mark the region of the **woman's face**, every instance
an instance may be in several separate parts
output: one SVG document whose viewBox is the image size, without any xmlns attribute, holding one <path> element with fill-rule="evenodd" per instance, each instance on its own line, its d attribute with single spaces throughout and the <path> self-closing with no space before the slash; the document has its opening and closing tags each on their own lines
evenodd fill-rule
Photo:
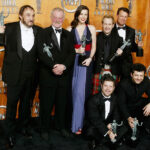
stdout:
<svg viewBox="0 0 150 150">
<path fill-rule="evenodd" d="M 83 9 L 78 17 L 78 20 L 80 24 L 85 24 L 86 20 L 87 22 L 88 14 L 88 10 L 84 9 L 84 11 Z"/>
</svg>

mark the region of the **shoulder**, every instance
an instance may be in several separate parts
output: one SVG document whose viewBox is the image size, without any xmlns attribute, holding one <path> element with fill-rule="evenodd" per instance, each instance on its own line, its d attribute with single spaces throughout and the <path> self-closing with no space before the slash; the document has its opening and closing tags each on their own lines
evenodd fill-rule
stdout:
<svg viewBox="0 0 150 150">
<path fill-rule="evenodd" d="M 42 30 L 42 27 L 41 27 L 37 25 L 33 25 L 33 29 L 34 28 L 38 30 Z"/>
<path fill-rule="evenodd" d="M 93 105 L 91 104 L 95 105 L 99 104 L 101 100 L 101 94 L 99 93 L 97 94 L 96 94 L 90 97 L 88 102 L 90 106 L 91 105 Z"/>
<path fill-rule="evenodd" d="M 65 29 L 71 32 L 72 28 L 73 27 L 69 26 Z"/>
<path fill-rule="evenodd" d="M 72 33 L 69 31 L 63 28 L 62 29 L 62 34 L 69 37 L 72 36 Z"/>
<path fill-rule="evenodd" d="M 92 32 L 96 32 L 96 29 L 94 25 L 88 25 L 90 31 Z"/>
<path fill-rule="evenodd" d="M 130 83 L 131 85 L 131 80 L 127 79 L 124 79 L 120 81 L 119 86 L 120 87 L 124 89 L 127 89 L 125 88 L 129 86 Z"/>
<path fill-rule="evenodd" d="M 13 22 L 5 24 L 6 27 L 15 27 L 19 25 L 19 22 Z"/>
<path fill-rule="evenodd" d="M 126 28 L 131 31 L 134 32 L 135 32 L 135 29 L 127 25 L 126 24 Z"/>
<path fill-rule="evenodd" d="M 150 85 L 150 81 L 148 77 L 146 75 L 144 78 L 144 83 L 148 84 L 149 85 Z"/>
<path fill-rule="evenodd" d="M 102 31 L 97 34 L 97 38 L 98 38 L 102 37 L 103 33 Z"/>
</svg>

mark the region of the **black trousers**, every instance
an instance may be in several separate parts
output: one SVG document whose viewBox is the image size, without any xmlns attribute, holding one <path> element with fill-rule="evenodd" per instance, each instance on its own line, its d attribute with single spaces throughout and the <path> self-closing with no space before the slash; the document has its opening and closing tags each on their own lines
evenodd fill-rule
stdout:
<svg viewBox="0 0 150 150">
<path fill-rule="evenodd" d="M 67 87 L 52 87 L 40 86 L 40 92 L 39 96 L 40 100 L 40 111 L 41 129 L 43 131 L 48 131 L 50 122 L 50 117 L 52 110 L 52 109 L 55 104 L 55 128 L 60 129 L 64 129 L 65 127 L 65 119 L 67 96 Z"/>
<path fill-rule="evenodd" d="M 16 86 L 7 84 L 7 101 L 6 118 L 6 126 L 5 124 L 6 130 L 6 136 L 11 136 L 15 134 L 16 130 L 17 128 L 17 130 L 25 128 L 27 128 L 29 119 L 30 119 L 31 115 L 31 108 L 30 110 L 31 102 L 31 90 L 33 86 L 32 85 L 32 79 L 28 77 L 26 79 L 26 77 L 20 81 L 19 84 L 15 85 Z M 18 123 L 17 125 L 16 119 L 17 105 L 19 101 L 18 119 Z"/>
</svg>

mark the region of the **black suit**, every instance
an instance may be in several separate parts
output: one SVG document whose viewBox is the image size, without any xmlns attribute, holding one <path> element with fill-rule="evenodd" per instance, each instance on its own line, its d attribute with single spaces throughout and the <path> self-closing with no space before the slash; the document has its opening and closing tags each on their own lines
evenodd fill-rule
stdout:
<svg viewBox="0 0 150 150">
<path fill-rule="evenodd" d="M 150 103 L 149 96 L 150 98 L 150 82 L 148 78 L 146 76 L 143 81 L 139 84 L 135 84 L 130 77 L 130 79 L 127 79 L 123 80 L 119 83 L 118 92 L 118 102 L 120 110 L 125 120 L 127 120 L 129 116 L 130 117 L 136 117 L 140 120 L 142 121 L 146 119 L 146 121 L 149 117 L 145 117 L 143 114 L 143 109 L 146 104 Z M 143 99 L 142 97 L 145 92 L 148 95 L 148 99 Z M 149 122 L 145 122 L 146 124 Z"/>
<path fill-rule="evenodd" d="M 52 110 L 53 105 L 55 104 L 55 122 L 56 128 L 60 129 L 64 129 L 65 127 L 65 112 L 67 97 L 67 93 L 69 77 L 69 73 L 74 61 L 75 53 L 75 51 L 73 45 L 73 39 L 71 33 L 64 29 L 62 29 L 60 44 L 60 47 L 59 47 L 56 36 L 54 32 L 52 27 L 49 27 L 45 29 L 39 34 L 38 49 L 38 54 L 39 58 L 40 68 L 39 72 L 40 72 L 39 76 L 40 88 L 40 113 L 42 128 L 44 130 L 48 130 L 49 124 L 49 117 Z M 66 70 L 64 71 L 62 75 L 55 75 L 52 71 L 54 64 L 62 64 L 66 66 Z M 51 51 L 53 59 L 49 57 L 47 53 L 42 51 L 44 47 L 43 44 L 47 44 L 46 45 L 51 47 L 49 50 Z"/>
<path fill-rule="evenodd" d="M 135 30 L 132 28 L 126 25 L 126 30 L 125 28 L 126 34 L 125 40 L 127 41 L 129 38 L 130 40 L 131 45 L 126 47 L 124 50 L 123 54 L 124 58 L 123 60 L 122 58 L 122 70 L 121 68 L 122 73 L 124 76 L 125 77 L 129 77 L 130 73 L 130 69 L 133 63 L 133 61 L 132 57 L 131 52 L 137 52 L 138 54 L 138 46 L 135 42 Z M 118 31 L 116 25 L 116 23 L 112 31 L 112 32 L 117 33 L 119 36 Z"/>
<path fill-rule="evenodd" d="M 106 52 L 104 47 L 105 39 L 107 38 L 105 34 L 103 33 L 105 32 L 100 32 L 97 36 L 97 42 L 95 58 L 95 73 L 100 73 L 106 62 L 108 64 L 110 59 L 115 53 L 119 47 L 121 47 L 123 41 L 122 38 L 121 38 L 115 33 L 111 33 L 109 36 L 109 41 L 110 39 L 109 46 L 109 55 L 107 59 L 105 61 L 104 57 Z M 116 75 L 120 75 L 120 69 L 121 63 L 120 63 L 123 58 L 119 56 L 110 63 L 111 65 L 112 74 Z"/>
<path fill-rule="evenodd" d="M 2 78 L 5 83 L 7 83 L 7 103 L 6 120 L 7 134 L 10 135 L 14 133 L 16 126 L 15 120 L 16 116 L 16 112 L 17 104 L 20 98 L 19 112 L 20 126 L 20 129 L 26 125 L 31 114 L 30 113 L 30 109 L 31 91 L 33 83 L 32 82 L 34 79 L 35 72 L 37 68 L 37 55 L 36 46 L 36 42 L 34 39 L 34 44 L 32 48 L 29 52 L 25 51 L 22 46 L 21 35 L 21 31 L 20 24 L 19 22 L 16 22 L 12 23 L 6 24 L 5 34 L 1 34 L 0 37 L 0 44 L 5 46 L 5 52 L 3 64 L 2 74 Z M 35 36 L 36 37 L 37 32 L 40 28 L 36 26 L 33 26 L 34 37 Z"/>
<path fill-rule="evenodd" d="M 99 93 L 91 97 L 87 103 L 86 115 L 85 118 L 86 118 L 85 125 L 83 129 L 86 136 L 90 138 L 93 138 L 100 142 L 100 140 L 104 138 L 104 136 L 107 132 L 108 130 L 107 126 L 108 124 L 113 122 L 113 120 L 118 120 L 119 118 L 117 110 L 117 98 L 114 94 L 111 96 L 110 107 L 110 111 L 106 119 L 105 118 L 105 103 L 104 98 L 101 93 Z"/>
</svg>

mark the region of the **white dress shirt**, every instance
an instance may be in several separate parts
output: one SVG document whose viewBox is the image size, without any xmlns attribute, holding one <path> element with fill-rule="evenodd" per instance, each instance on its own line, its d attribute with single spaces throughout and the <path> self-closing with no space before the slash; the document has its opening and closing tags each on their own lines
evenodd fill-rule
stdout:
<svg viewBox="0 0 150 150">
<path fill-rule="evenodd" d="M 51 27 L 53 28 L 55 35 L 56 33 L 57 40 L 60 47 L 60 43 L 61 33 L 57 32 L 57 34 L 55 29 L 57 29 L 53 26 Z M 58 28 L 61 29 L 63 28 Z"/>
<path fill-rule="evenodd" d="M 106 120 L 110 111 L 110 101 L 106 100 L 108 101 L 105 101 L 105 118 Z M 103 92 L 102 94 L 104 98 L 108 98 L 108 99 L 112 97 L 110 96 L 107 97 L 103 95 Z"/>
<path fill-rule="evenodd" d="M 22 43 L 22 47 L 28 52 L 31 50 L 34 44 L 34 36 L 32 27 L 28 27 L 26 26 L 20 21 L 21 36 Z"/>
<path fill-rule="evenodd" d="M 119 36 L 123 38 L 124 41 L 126 38 L 126 30 L 122 29 L 119 29 L 118 32 Z M 116 25 L 117 29 L 119 27 L 117 23 Z M 125 26 L 124 24 L 123 28 Z"/>
</svg>

